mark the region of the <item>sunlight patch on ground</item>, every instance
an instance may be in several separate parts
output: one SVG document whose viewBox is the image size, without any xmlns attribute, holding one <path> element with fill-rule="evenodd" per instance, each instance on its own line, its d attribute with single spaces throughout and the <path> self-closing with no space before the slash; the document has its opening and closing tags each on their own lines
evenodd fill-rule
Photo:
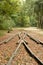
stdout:
<svg viewBox="0 0 43 65">
<path fill-rule="evenodd" d="M 19 27 L 21 28 L 15 28 L 13 29 L 21 30 L 32 31 L 35 33 L 42 34 L 43 36 L 43 30 L 41 29 L 37 29 L 39 28 L 33 27 L 23 28 Z"/>
<path fill-rule="evenodd" d="M 40 34 L 43 34 L 43 30 L 39 29 L 35 27 L 30 27 L 28 28 L 24 28 L 24 30 L 32 31 Z"/>
</svg>

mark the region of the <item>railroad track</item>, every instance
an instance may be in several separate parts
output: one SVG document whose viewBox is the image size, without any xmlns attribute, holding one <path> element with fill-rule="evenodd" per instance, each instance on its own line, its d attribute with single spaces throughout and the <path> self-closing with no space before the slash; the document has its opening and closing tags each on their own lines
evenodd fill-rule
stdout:
<svg viewBox="0 0 43 65">
<path fill-rule="evenodd" d="M 15 57 L 18 53 L 18 51 L 22 43 L 25 47 L 25 48 L 28 52 L 28 54 L 30 54 L 32 58 L 34 58 L 39 65 L 43 65 L 43 63 L 32 51 L 26 43 L 28 42 L 25 40 L 26 35 L 27 36 L 31 39 L 29 40 L 32 40 L 39 44 L 43 45 L 43 42 L 40 41 L 32 37 L 27 33 L 26 32 L 22 33 L 25 35 L 21 36 L 22 32 L 20 33 L 15 35 L 8 39 L 7 38 L 7 42 L 6 40 L 0 44 L 5 43 L 7 43 L 8 42 L 14 38 L 14 36 L 18 35 L 19 40 L 18 43 L 17 41 L 18 45 L 16 49 L 12 54 L 12 55 L 9 60 L 7 64 L 5 65 L 11 65 L 12 60 L 13 62 L 13 58 L 15 58 Z"/>
<path fill-rule="evenodd" d="M 28 52 L 28 54 L 29 52 L 31 56 L 37 61 L 39 65 L 43 65 L 43 62 L 34 54 L 25 42 L 23 43 Z"/>
<path fill-rule="evenodd" d="M 30 34 L 26 33 L 25 33 L 29 38 L 38 44 L 39 44 L 43 45 L 43 42 L 42 41 L 31 36 Z"/>
<path fill-rule="evenodd" d="M 18 35 L 22 32 L 17 32 L 19 33 L 14 34 L 8 38 L 0 42 L 0 46 L 1 45 L 4 43 L 6 43 L 12 40 L 15 36 L 20 36 Z"/>
</svg>

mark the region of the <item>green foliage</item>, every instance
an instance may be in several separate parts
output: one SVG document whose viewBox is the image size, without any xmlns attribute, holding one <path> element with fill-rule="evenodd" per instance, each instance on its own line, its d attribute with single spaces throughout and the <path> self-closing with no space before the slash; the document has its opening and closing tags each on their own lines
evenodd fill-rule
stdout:
<svg viewBox="0 0 43 65">
<path fill-rule="evenodd" d="M 15 0 L 17 1 L 12 2 L 9 0 L 1 0 L 0 3 L 0 29 L 8 29 L 10 27 L 11 28 L 15 26 L 15 20 L 12 19 L 11 16 L 16 14 L 18 12 L 20 12 L 18 11 L 22 8 L 20 8 L 20 4 L 17 3 L 20 1 Z"/>
<path fill-rule="evenodd" d="M 8 30 L 4 31 L 6 30 L 0 30 L 0 36 L 3 36 L 7 31 Z"/>
<path fill-rule="evenodd" d="M 0 15 L 0 29 L 9 29 L 10 26 L 10 30 L 14 25 L 14 21 L 8 16 L 6 15 L 2 16 L 4 15 Z M 12 21 L 13 21 L 13 22 L 12 23 Z"/>
<path fill-rule="evenodd" d="M 35 27 L 37 27 L 37 21 L 34 16 L 31 16 L 30 19 L 30 26 Z"/>
<path fill-rule="evenodd" d="M 22 0 L 0 0 L 0 29 L 10 29 L 8 28 L 12 29 L 11 28 L 16 26 L 21 27 L 33 26 L 37 26 L 41 28 L 43 28 L 43 0 L 26 0 L 26 2 L 25 2 Z"/>
<path fill-rule="evenodd" d="M 43 0 L 38 0 L 35 4 L 35 13 L 37 14 L 37 18 L 36 16 L 38 23 L 38 27 L 43 28 Z"/>
</svg>

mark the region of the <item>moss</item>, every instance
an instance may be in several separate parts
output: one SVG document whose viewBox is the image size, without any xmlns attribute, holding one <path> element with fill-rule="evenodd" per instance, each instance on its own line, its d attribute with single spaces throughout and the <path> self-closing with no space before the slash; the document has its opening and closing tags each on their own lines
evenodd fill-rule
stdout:
<svg viewBox="0 0 43 65">
<path fill-rule="evenodd" d="M 5 35 L 7 31 L 8 30 L 0 30 L 0 37 Z"/>
<path fill-rule="evenodd" d="M 10 58 L 9 56 L 6 56 L 5 59 L 6 60 L 8 61 Z"/>
</svg>

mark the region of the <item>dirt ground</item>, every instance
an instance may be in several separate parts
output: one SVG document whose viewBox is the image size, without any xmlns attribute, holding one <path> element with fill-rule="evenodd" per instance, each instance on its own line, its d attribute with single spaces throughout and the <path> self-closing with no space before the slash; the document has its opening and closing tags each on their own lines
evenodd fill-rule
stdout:
<svg viewBox="0 0 43 65">
<path fill-rule="evenodd" d="M 7 63 L 9 60 L 12 54 L 15 50 L 17 48 L 18 44 L 16 44 L 19 39 L 17 35 L 16 38 L 15 36 L 12 40 L 5 44 L 4 43 L 1 45 L 0 46 L 0 65 L 2 65 L 7 64 Z M 22 45 L 24 44 L 22 44 L 19 49 L 18 52 L 19 52 L 13 60 L 11 65 L 38 65 L 38 63 L 33 59 L 35 58 L 33 58 L 29 55 L 25 49 L 26 48 Z M 39 44 L 38 45 L 34 42 L 31 40 L 26 36 L 25 39 L 26 41 L 27 39 L 28 45 L 32 51 L 33 51 L 36 56 L 37 54 L 37 56 L 43 63 L 43 46 Z M 43 34 L 38 33 L 38 30 L 37 32 L 32 30 L 15 30 L 13 31 L 9 33 L 8 33 L 2 37 L 0 37 L 0 41 L 1 41 L 8 38 L 14 34 L 19 33 L 17 32 L 22 32 L 23 31 L 28 33 L 32 36 L 42 41 L 43 43 Z M 23 36 L 23 35 L 22 34 L 22 36 Z"/>
</svg>

